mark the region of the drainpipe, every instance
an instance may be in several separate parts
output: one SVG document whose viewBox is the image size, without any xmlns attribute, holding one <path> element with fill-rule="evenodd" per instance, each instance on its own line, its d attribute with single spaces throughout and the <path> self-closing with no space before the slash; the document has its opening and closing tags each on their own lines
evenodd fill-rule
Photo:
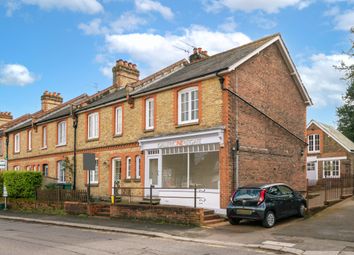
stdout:
<svg viewBox="0 0 354 255">
<path fill-rule="evenodd" d="M 6 168 L 7 172 L 9 170 L 8 157 L 9 153 L 8 155 L 9 145 L 9 135 L 10 134 L 6 133 L 6 161 L 7 163 Z"/>
<path fill-rule="evenodd" d="M 238 138 L 236 138 L 235 144 L 236 145 L 232 147 L 232 167 L 233 165 L 232 174 L 232 188 L 233 190 L 231 192 L 235 191 L 238 188 L 239 184 L 239 142 Z M 225 87 L 224 83 L 225 79 L 224 77 L 218 74 L 218 72 L 217 71 L 216 75 L 219 79 L 220 84 L 222 91 L 227 90 Z M 236 137 L 237 137 L 237 117 L 236 120 L 236 128 L 235 133 L 236 131 Z"/>
<path fill-rule="evenodd" d="M 72 110 L 71 108 L 73 119 L 74 137 L 74 142 L 73 159 L 73 190 L 76 190 L 76 182 L 77 164 L 77 133 L 78 121 L 78 117 L 72 106 Z"/>
</svg>

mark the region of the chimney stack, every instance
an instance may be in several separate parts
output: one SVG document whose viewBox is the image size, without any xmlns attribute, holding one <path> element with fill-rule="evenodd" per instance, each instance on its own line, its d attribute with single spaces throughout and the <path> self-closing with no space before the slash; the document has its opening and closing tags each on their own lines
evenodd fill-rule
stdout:
<svg viewBox="0 0 354 255">
<path fill-rule="evenodd" d="M 122 88 L 126 87 L 127 84 L 139 81 L 139 77 L 140 73 L 135 64 L 120 59 L 116 61 L 116 65 L 112 68 L 113 76 L 113 85 L 118 88 Z"/>
<path fill-rule="evenodd" d="M 193 53 L 194 54 L 190 55 L 189 59 L 190 63 L 194 63 L 205 59 L 209 57 L 208 52 L 199 47 L 200 48 L 195 48 L 193 49 Z"/>
<path fill-rule="evenodd" d="M 55 92 L 51 92 L 45 91 L 41 97 L 41 107 L 42 111 L 47 111 L 63 103 L 63 99 L 60 94 L 60 93 Z"/>
<path fill-rule="evenodd" d="M 13 118 L 12 114 L 9 112 L 0 112 L 0 126 L 12 120 Z"/>
</svg>

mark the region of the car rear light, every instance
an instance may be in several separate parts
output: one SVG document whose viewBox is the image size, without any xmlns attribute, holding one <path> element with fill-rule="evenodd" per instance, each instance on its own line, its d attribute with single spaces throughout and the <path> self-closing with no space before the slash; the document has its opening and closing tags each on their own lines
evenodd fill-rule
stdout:
<svg viewBox="0 0 354 255">
<path fill-rule="evenodd" d="M 265 195 L 266 191 L 267 190 L 263 189 L 260 191 L 259 198 L 257 205 L 259 205 L 263 203 L 265 199 Z"/>
</svg>

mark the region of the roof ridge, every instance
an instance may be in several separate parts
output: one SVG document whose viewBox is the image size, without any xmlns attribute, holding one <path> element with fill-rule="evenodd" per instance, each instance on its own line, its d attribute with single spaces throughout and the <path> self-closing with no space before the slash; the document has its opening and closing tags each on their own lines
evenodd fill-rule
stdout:
<svg viewBox="0 0 354 255">
<path fill-rule="evenodd" d="M 217 57 L 218 56 L 232 51 L 241 49 L 260 42 L 262 41 L 269 40 L 278 36 L 281 36 L 279 32 L 277 33 L 263 37 L 254 41 L 252 41 L 248 43 L 232 48 L 228 50 L 217 53 L 208 57 L 209 58 L 201 59 L 201 60 L 194 63 L 190 63 L 190 65 L 194 65 L 193 64 L 202 62 L 211 58 Z"/>
</svg>

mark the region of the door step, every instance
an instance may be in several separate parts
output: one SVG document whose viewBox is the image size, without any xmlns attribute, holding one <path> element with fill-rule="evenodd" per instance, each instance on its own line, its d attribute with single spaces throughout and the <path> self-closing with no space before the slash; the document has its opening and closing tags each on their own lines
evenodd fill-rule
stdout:
<svg viewBox="0 0 354 255">
<path fill-rule="evenodd" d="M 144 197 L 142 201 L 138 202 L 141 204 L 146 204 L 159 205 L 160 203 L 160 199 L 158 198 L 153 198 L 150 202 L 150 198 L 148 198 Z"/>
<path fill-rule="evenodd" d="M 204 211 L 204 215 L 203 224 L 205 226 L 210 226 L 226 222 L 226 219 L 217 214 L 215 214 L 214 210 L 205 209 Z"/>
</svg>

